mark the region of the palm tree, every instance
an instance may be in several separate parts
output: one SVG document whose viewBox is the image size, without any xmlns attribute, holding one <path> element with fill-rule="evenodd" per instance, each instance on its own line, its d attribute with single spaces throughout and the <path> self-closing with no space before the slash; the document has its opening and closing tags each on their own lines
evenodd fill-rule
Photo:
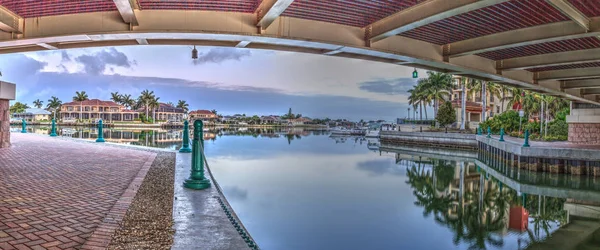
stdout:
<svg viewBox="0 0 600 250">
<path fill-rule="evenodd" d="M 418 88 L 419 85 L 416 85 L 416 86 L 409 90 L 408 91 L 410 94 L 408 98 L 408 103 L 413 106 L 413 110 L 416 110 L 418 106 L 420 106 L 422 98 L 421 95 L 422 93 Z M 422 116 L 422 111 L 421 114 Z"/>
<path fill-rule="evenodd" d="M 85 91 L 80 91 L 82 92 L 76 91 L 76 95 L 73 97 L 73 101 L 84 101 L 89 100 L 88 96 Z"/>
<path fill-rule="evenodd" d="M 217 110 L 213 109 L 212 111 L 211 109 L 211 113 L 215 113 L 213 114 L 217 115 Z"/>
<path fill-rule="evenodd" d="M 541 105 L 541 95 L 533 92 L 526 91 L 526 93 L 524 97 L 523 98 L 523 104 L 522 102 L 524 112 L 528 115 L 529 118 L 531 118 L 531 115 L 540 111 Z"/>
<path fill-rule="evenodd" d="M 47 109 L 51 109 L 52 108 L 57 109 L 61 106 L 62 102 L 62 101 L 57 98 L 58 97 L 52 96 L 50 100 L 49 98 L 47 105 Z"/>
<path fill-rule="evenodd" d="M 157 122 L 156 121 L 156 111 L 160 106 L 159 99 L 160 99 L 159 97 L 155 97 L 153 96 L 149 103 L 149 108 L 151 108 L 153 112 L 153 123 Z"/>
<path fill-rule="evenodd" d="M 126 94 L 128 95 L 122 95 L 121 97 L 121 101 L 122 105 L 123 105 L 128 109 L 132 108 L 135 104 L 135 100 L 132 99 L 130 94 Z"/>
<path fill-rule="evenodd" d="M 41 108 L 43 105 L 43 101 L 42 101 L 38 99 L 36 99 L 33 103 L 36 108 Z"/>
<path fill-rule="evenodd" d="M 173 102 L 170 102 L 170 100 L 167 104 L 167 105 L 174 106 Z"/>
<path fill-rule="evenodd" d="M 509 87 L 505 85 L 500 84 L 499 87 L 500 96 L 501 100 L 501 107 L 502 105 L 501 112 L 502 112 L 506 111 L 505 100 L 507 100 L 507 95 L 510 91 L 510 87 Z"/>
<path fill-rule="evenodd" d="M 448 96 L 449 96 L 452 89 L 452 75 L 450 74 L 435 72 L 431 71 L 427 71 L 428 77 L 424 83 L 426 85 L 425 89 L 427 89 L 428 99 L 434 102 L 434 117 L 437 116 L 437 112 L 439 108 L 440 101 L 445 101 Z"/>
<path fill-rule="evenodd" d="M 501 98 L 501 89 L 499 84 L 490 82 L 491 83 L 487 83 L 486 89 L 487 93 L 486 96 L 490 98 L 491 101 L 494 98 Z M 492 111 L 493 113 L 493 110 Z"/>
<path fill-rule="evenodd" d="M 520 105 L 520 109 L 523 109 L 523 101 L 524 91 L 515 87 L 508 87 L 509 91 L 507 91 L 511 94 L 503 99 L 508 101 L 508 106 L 515 106 L 513 105 L 518 104 Z"/>
<path fill-rule="evenodd" d="M 138 103 L 144 106 L 146 115 L 147 118 L 148 116 L 148 111 L 150 103 L 155 99 L 155 96 L 153 91 L 150 91 L 146 89 L 142 91 L 140 96 L 138 99 Z"/>
<path fill-rule="evenodd" d="M 189 104 L 184 100 L 178 100 L 178 103 L 176 107 L 184 110 L 185 113 L 187 113 L 189 109 Z"/>
<path fill-rule="evenodd" d="M 464 130 L 466 127 L 466 99 L 467 95 L 466 86 L 468 83 L 469 78 L 461 78 L 457 79 L 459 84 L 461 88 L 461 96 L 460 100 L 461 102 L 461 117 L 460 130 Z"/>
<path fill-rule="evenodd" d="M 118 93 L 120 92 L 112 92 L 111 95 L 111 100 L 118 104 L 122 103 L 122 100 L 123 96 Z"/>
<path fill-rule="evenodd" d="M 58 112 L 62 103 L 62 101 L 57 98 L 58 97 L 52 96 L 51 99 L 48 100 L 47 107 L 46 109 L 49 110 L 54 110 L 54 114 L 56 117 L 56 112 Z"/>
</svg>

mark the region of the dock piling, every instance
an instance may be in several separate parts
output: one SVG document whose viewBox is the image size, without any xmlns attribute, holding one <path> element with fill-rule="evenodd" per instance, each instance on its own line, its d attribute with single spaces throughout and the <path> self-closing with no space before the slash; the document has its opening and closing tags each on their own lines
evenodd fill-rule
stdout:
<svg viewBox="0 0 600 250">
<path fill-rule="evenodd" d="M 22 128 L 21 133 L 27 133 L 26 127 L 26 123 L 25 119 L 22 119 Z"/>
<path fill-rule="evenodd" d="M 96 142 L 100 143 L 104 143 L 105 141 L 103 135 L 103 121 L 101 120 L 99 120 L 98 125 L 98 137 L 96 141 Z"/>
<path fill-rule="evenodd" d="M 192 148 L 192 160 L 191 173 L 189 178 L 185 180 L 183 185 L 187 188 L 199 190 L 209 188 L 211 185 L 210 180 L 207 179 L 204 174 L 204 157 L 203 150 L 204 152 L 203 135 L 203 122 L 200 120 L 196 120 L 194 123 L 193 137 Z"/>
</svg>

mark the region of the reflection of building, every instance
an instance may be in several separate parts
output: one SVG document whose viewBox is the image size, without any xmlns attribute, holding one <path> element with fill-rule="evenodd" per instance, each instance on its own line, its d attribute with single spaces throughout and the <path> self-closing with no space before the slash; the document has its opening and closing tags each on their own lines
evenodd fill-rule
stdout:
<svg viewBox="0 0 600 250">
<path fill-rule="evenodd" d="M 125 107 L 112 101 L 104 101 L 96 99 L 90 99 L 92 100 L 80 101 L 75 101 L 62 104 L 60 113 L 62 121 L 66 120 L 87 119 L 93 120 L 96 119 L 102 119 L 108 121 L 132 121 L 140 117 L 137 112 L 131 110 L 125 109 Z"/>
<path fill-rule="evenodd" d="M 17 113 L 13 114 L 13 118 L 24 119 L 29 122 L 34 121 L 47 121 L 51 119 L 51 112 L 47 111 L 43 109 L 33 108 L 28 108 L 22 113 Z"/>
<path fill-rule="evenodd" d="M 208 110 L 194 110 L 196 111 L 191 111 L 189 114 L 190 120 L 199 120 L 197 119 L 204 121 L 213 121 L 217 119 L 218 117 L 216 114 Z"/>
</svg>

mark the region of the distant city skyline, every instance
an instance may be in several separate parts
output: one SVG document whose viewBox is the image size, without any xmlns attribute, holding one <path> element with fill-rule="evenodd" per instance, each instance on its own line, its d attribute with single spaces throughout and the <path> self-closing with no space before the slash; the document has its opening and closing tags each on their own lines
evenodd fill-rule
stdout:
<svg viewBox="0 0 600 250">
<path fill-rule="evenodd" d="M 187 46 L 127 46 L 121 47 L 91 48 L 1 55 L 0 66 L 3 75 L 0 80 L 17 83 L 17 100 L 32 106 L 33 100 L 40 99 L 46 104 L 50 96 L 56 96 L 64 102 L 70 102 L 76 91 L 86 91 L 90 99 L 110 100 L 110 92 L 129 94 L 136 98 L 144 88 L 151 90 L 165 103 L 186 100 L 190 105 L 190 109 L 214 109 L 224 115 L 240 114 L 255 115 L 285 114 L 290 107 L 296 113 L 315 118 L 327 117 L 354 120 L 364 119 L 369 120 L 381 119 L 390 120 L 407 117 L 407 90 L 416 84 L 417 79 L 411 78 L 413 69 L 398 65 L 336 57 L 298 53 L 234 48 L 199 47 L 199 60 L 190 59 L 191 48 Z M 419 76 L 426 76 L 425 70 L 419 70 Z"/>
</svg>

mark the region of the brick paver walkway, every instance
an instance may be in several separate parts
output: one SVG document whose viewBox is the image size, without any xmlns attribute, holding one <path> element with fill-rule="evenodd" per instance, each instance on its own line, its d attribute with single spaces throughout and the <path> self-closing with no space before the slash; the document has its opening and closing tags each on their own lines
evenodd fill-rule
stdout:
<svg viewBox="0 0 600 250">
<path fill-rule="evenodd" d="M 136 178 L 143 166 L 149 166 L 154 158 L 154 153 L 52 138 L 40 136 L 15 133 L 11 136 L 13 147 L 0 150 L 0 249 L 74 249 L 81 248 L 91 236 L 102 232 L 107 222 L 113 224 L 114 210 L 123 210 L 122 204 L 123 197 L 132 195 L 130 184 L 134 179 L 141 182 L 140 177 Z"/>
</svg>

